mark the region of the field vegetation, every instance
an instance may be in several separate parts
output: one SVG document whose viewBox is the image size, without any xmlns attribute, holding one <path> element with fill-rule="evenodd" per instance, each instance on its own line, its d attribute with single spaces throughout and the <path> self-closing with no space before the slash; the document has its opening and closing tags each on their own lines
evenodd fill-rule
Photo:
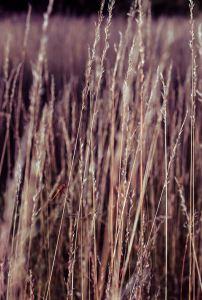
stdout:
<svg viewBox="0 0 202 300">
<path fill-rule="evenodd" d="M 135 1 L 127 17 L 113 17 L 114 0 L 109 1 L 107 17 L 102 14 L 103 4 L 97 16 L 86 18 L 51 16 L 53 1 L 51 0 L 43 18 L 32 14 L 30 6 L 27 16 L 13 16 L 0 20 L 0 202 L 0 299 L 45 299 L 113 299 L 198 299 L 202 299 L 202 214 L 202 68 L 202 25 L 200 16 L 196 20 L 193 13 L 194 2 L 187 1 L 190 11 L 190 18 L 164 17 L 152 20 L 150 7 L 140 0 Z"/>
</svg>

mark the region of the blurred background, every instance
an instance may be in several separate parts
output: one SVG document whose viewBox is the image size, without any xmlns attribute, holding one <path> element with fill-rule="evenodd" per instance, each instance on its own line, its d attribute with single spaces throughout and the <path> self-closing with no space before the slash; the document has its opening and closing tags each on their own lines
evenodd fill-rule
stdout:
<svg viewBox="0 0 202 300">
<path fill-rule="evenodd" d="M 56 0 L 55 5 L 54 12 L 56 13 L 76 15 L 89 15 L 95 13 L 99 10 L 101 0 Z M 165 15 L 186 15 L 189 11 L 188 4 L 188 0 L 174 0 L 176 1 L 168 0 L 151 0 L 152 12 L 154 16 Z M 28 4 L 31 4 L 33 9 L 36 13 L 44 11 L 47 6 L 48 0 L 12 0 L 0 0 L 0 16 L 2 16 L 6 13 L 13 12 L 23 12 L 27 10 Z M 122 14 L 128 11 L 133 0 L 116 0 L 115 14 Z M 202 10 L 202 0 L 195 0 L 195 7 L 196 13 Z"/>
</svg>

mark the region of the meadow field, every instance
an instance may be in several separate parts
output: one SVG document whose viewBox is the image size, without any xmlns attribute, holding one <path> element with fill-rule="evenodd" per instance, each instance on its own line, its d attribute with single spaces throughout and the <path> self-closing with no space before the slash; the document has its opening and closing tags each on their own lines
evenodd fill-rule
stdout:
<svg viewBox="0 0 202 300">
<path fill-rule="evenodd" d="M 15 300 L 107 299 L 111 300 L 162 299 L 202 300 L 202 122 L 202 16 L 194 16 L 194 2 L 187 1 L 190 8 L 190 17 L 162 17 L 152 20 L 151 11 L 139 1 L 131 9 L 127 16 L 113 16 L 114 1 L 109 1 L 108 16 L 102 13 L 102 4 L 99 14 L 88 18 L 52 15 L 52 0 L 44 16 L 34 15 L 30 7 L 27 15 L 10 15 L 0 19 L 0 238 L 0 299 Z"/>
</svg>

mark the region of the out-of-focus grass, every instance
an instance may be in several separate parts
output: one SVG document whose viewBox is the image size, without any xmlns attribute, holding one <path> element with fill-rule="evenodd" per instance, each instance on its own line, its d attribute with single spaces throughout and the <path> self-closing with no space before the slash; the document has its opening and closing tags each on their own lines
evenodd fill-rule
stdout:
<svg viewBox="0 0 202 300">
<path fill-rule="evenodd" d="M 69 76 L 72 75 L 80 76 L 84 73 L 84 69 L 87 61 L 88 49 L 93 43 L 95 35 L 95 30 L 94 30 L 97 19 L 96 17 L 83 18 L 54 16 L 48 29 L 48 62 L 51 73 L 57 72 L 62 75 L 66 72 Z M 22 55 L 22 47 L 24 36 L 26 16 L 22 15 L 22 16 L 15 15 L 4 19 L 0 19 L 0 28 L 2 35 L 0 43 L 0 49 L 2 54 L 4 53 L 5 43 L 9 38 L 10 41 L 10 58 L 15 65 L 20 62 Z M 29 39 L 29 42 L 27 46 L 27 59 L 29 63 L 35 61 L 39 50 L 41 32 L 42 18 L 34 14 L 31 19 Z M 122 31 L 126 25 L 126 21 L 122 17 L 113 19 L 113 24 L 111 32 L 112 49 L 110 51 L 114 56 L 113 43 L 117 42 L 119 37 L 119 31 Z M 0 59 L 1 67 L 3 64 L 3 55 L 1 55 Z M 100 39 L 104 39 L 103 33 Z"/>
</svg>

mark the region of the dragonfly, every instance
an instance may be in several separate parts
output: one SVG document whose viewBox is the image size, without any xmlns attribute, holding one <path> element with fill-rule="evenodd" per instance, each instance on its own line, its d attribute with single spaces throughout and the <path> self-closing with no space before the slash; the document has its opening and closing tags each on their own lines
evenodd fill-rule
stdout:
<svg viewBox="0 0 202 300">
<path fill-rule="evenodd" d="M 61 184 L 57 187 L 50 200 L 51 202 L 55 200 L 57 197 L 62 195 L 62 193 L 63 195 L 65 191 L 67 187 L 68 186 L 64 183 L 62 184 Z"/>
<path fill-rule="evenodd" d="M 51 203 L 57 198 L 65 194 L 67 187 L 68 186 L 64 183 L 60 184 L 59 184 L 55 191 L 53 193 L 49 200 L 41 207 L 38 210 L 35 214 L 36 217 L 41 211 L 42 211 L 47 208 L 47 206 Z M 98 213 L 96 210 L 93 214 L 93 212 L 89 212 L 87 215 L 81 216 L 79 217 L 78 214 L 79 213 L 72 214 L 68 214 L 69 217 L 78 217 L 80 218 L 78 219 L 87 219 L 88 217 L 92 217 L 94 215 L 98 215 Z"/>
<path fill-rule="evenodd" d="M 42 211 L 47 208 L 50 203 L 51 203 L 58 197 L 65 193 L 65 191 L 67 187 L 68 186 L 64 183 L 60 184 L 59 184 L 55 191 L 54 190 L 53 194 L 46 203 L 35 212 L 35 216 L 36 216 Z"/>
</svg>

